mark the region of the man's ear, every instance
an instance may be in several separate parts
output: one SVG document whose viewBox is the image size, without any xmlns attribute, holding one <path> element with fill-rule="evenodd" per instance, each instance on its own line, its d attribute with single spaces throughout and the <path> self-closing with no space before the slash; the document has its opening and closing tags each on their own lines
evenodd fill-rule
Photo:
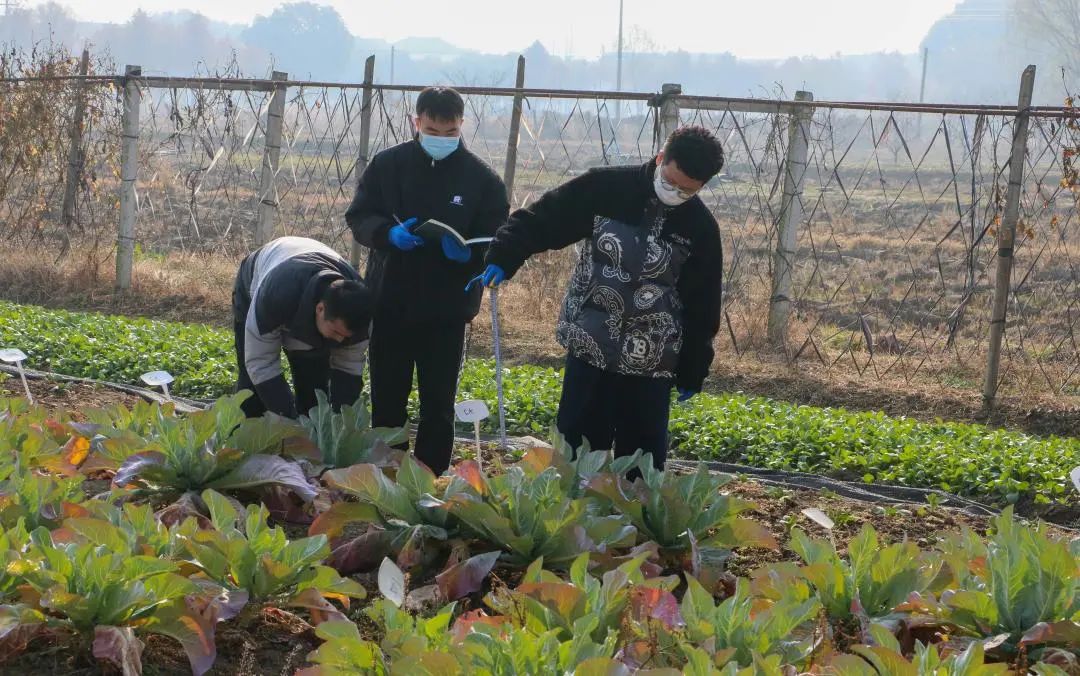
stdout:
<svg viewBox="0 0 1080 676">
<path fill-rule="evenodd" d="M 664 151 L 661 150 L 657 155 L 655 162 L 657 167 L 663 166 L 664 160 Z"/>
<path fill-rule="evenodd" d="M 325 314 L 325 301 L 319 301 L 315 308 L 317 318 L 322 319 Z"/>
</svg>

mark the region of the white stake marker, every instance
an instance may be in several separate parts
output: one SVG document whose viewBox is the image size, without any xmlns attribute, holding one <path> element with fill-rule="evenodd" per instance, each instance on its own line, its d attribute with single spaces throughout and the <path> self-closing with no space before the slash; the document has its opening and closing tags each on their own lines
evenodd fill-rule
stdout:
<svg viewBox="0 0 1080 676">
<path fill-rule="evenodd" d="M 169 401 L 173 401 L 172 400 L 168 385 L 174 381 L 173 376 L 165 371 L 153 371 L 141 375 L 140 378 L 144 383 L 151 387 L 162 387 L 165 398 Z"/>
<path fill-rule="evenodd" d="M 833 520 L 821 510 L 817 508 L 811 507 L 802 510 L 803 515 L 825 528 L 830 530 L 834 528 L 835 524 Z"/>
<path fill-rule="evenodd" d="M 0 361 L 7 363 L 15 363 L 17 367 L 27 398 L 32 405 L 34 401 L 30 391 L 23 367 L 22 362 L 28 358 L 21 350 L 14 348 L 0 350 Z"/>
<path fill-rule="evenodd" d="M 480 434 L 480 422 L 491 415 L 485 403 L 480 400 L 470 400 L 458 403 L 455 408 L 457 418 L 462 422 L 468 423 L 472 423 L 474 427 L 477 461 L 482 472 L 482 464 Z"/>
</svg>

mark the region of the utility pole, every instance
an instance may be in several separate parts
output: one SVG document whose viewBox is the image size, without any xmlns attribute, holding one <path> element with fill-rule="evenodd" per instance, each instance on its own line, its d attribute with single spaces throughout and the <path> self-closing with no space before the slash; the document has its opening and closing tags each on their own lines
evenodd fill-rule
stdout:
<svg viewBox="0 0 1080 676">
<path fill-rule="evenodd" d="M 623 53 L 624 44 L 623 39 L 623 20 L 624 0 L 619 0 L 619 7 L 618 31 L 617 54 L 617 70 L 616 91 L 622 91 L 622 75 Z"/>
<path fill-rule="evenodd" d="M 924 47 L 923 53 L 921 83 L 920 88 L 919 103 L 922 104 L 925 100 L 925 95 L 928 66 L 928 55 L 929 51 L 928 47 Z M 916 137 L 921 139 L 922 135 L 923 115 L 917 115 Z"/>
<path fill-rule="evenodd" d="M 624 0 L 619 0 L 618 40 L 617 43 L 617 60 L 616 91 L 622 92 L 622 72 L 624 43 L 623 38 L 623 20 Z M 622 101 L 615 101 L 616 110 L 615 123 L 613 133 L 617 145 L 618 129 L 621 124 Z"/>
<path fill-rule="evenodd" d="M 928 58 L 929 48 L 924 46 L 923 55 L 922 70 L 919 103 L 924 103 L 925 99 L 926 80 L 927 76 Z"/>
</svg>

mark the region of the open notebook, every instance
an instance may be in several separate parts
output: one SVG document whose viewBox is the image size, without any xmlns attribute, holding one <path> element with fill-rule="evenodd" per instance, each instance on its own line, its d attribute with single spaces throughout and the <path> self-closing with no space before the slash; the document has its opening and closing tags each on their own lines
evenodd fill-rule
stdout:
<svg viewBox="0 0 1080 676">
<path fill-rule="evenodd" d="M 452 237 L 464 246 L 468 246 L 478 244 L 486 244 L 492 241 L 494 237 L 481 237 L 466 239 L 452 227 L 438 220 L 430 219 L 415 228 L 412 232 L 430 243 L 436 244 L 440 244 L 443 236 L 448 235 Z"/>
</svg>

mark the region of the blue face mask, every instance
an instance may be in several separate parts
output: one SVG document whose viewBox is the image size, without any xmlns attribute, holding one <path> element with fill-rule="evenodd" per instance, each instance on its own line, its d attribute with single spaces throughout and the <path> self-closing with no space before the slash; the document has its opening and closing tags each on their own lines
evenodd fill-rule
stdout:
<svg viewBox="0 0 1080 676">
<path fill-rule="evenodd" d="M 419 135 L 420 144 L 427 154 L 437 161 L 444 159 L 458 149 L 460 142 L 460 136 L 447 137 L 439 136 L 430 136 L 421 132 Z"/>
</svg>

